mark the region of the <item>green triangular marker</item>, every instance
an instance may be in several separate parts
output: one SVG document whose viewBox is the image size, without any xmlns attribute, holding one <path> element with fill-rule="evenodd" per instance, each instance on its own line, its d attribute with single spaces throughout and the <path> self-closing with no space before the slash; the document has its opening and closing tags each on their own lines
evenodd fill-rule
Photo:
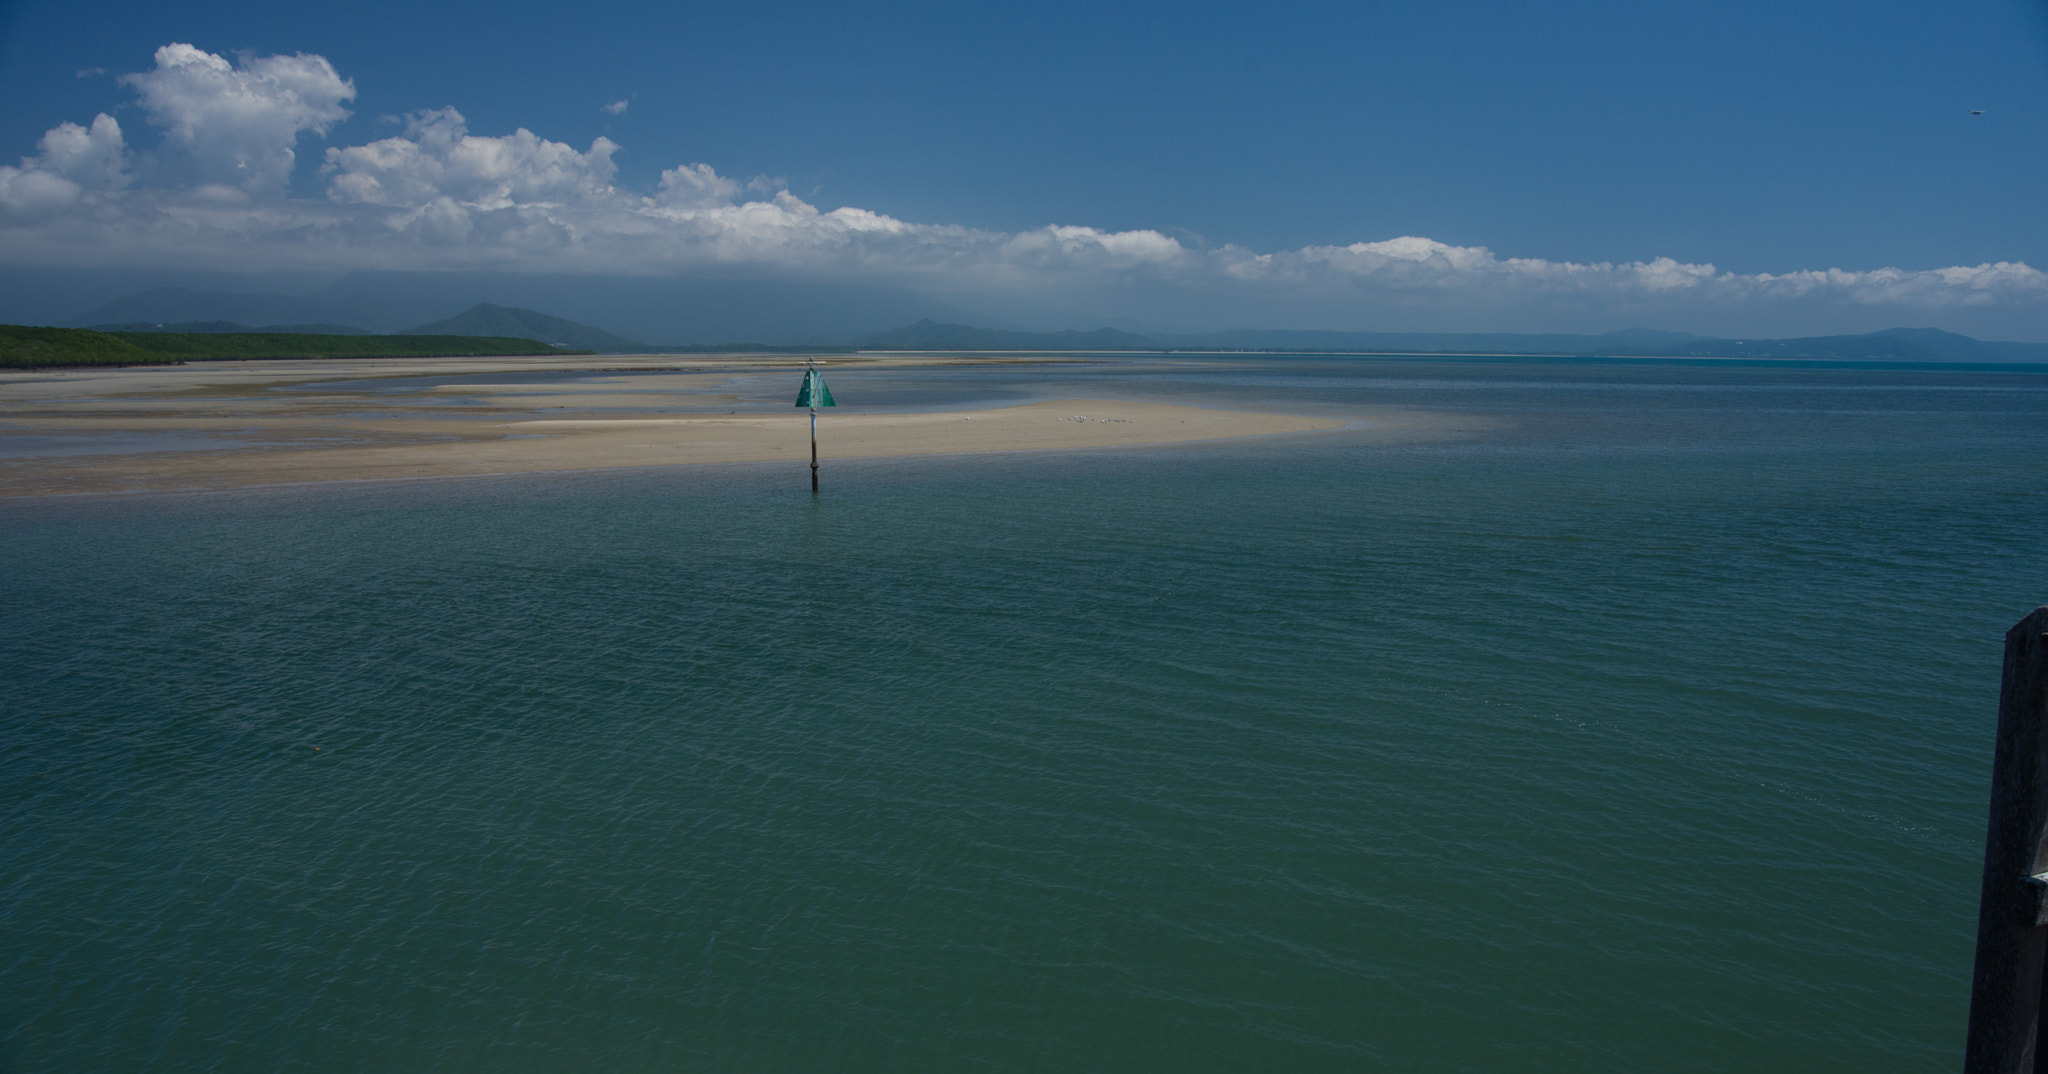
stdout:
<svg viewBox="0 0 2048 1074">
<path fill-rule="evenodd" d="M 829 407 L 837 405 L 819 370 L 811 369 L 807 371 L 795 403 L 796 407 Z"/>
<path fill-rule="evenodd" d="M 811 464 L 812 490 L 815 496 L 819 489 L 817 434 L 817 407 L 835 407 L 835 402 L 821 374 L 814 365 L 808 365 L 795 406 L 801 408 L 810 407 Z"/>
</svg>

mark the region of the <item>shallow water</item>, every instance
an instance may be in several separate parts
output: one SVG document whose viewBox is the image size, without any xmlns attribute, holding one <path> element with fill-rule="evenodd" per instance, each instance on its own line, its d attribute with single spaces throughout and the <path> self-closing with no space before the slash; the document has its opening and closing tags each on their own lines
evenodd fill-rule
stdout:
<svg viewBox="0 0 2048 1074">
<path fill-rule="evenodd" d="M 1393 448 L 1350 433 L 1122 453 L 827 462 L 825 496 L 783 465 L 10 503 L 0 507 L 0 675 L 0 1069 L 452 1070 L 1918 1070 L 1960 1062 L 2002 630 L 2048 594 L 2048 374 L 1276 358 L 833 376 L 842 402 L 1140 396 L 1344 415 L 1387 404 L 1485 417 L 1483 432 Z"/>
<path fill-rule="evenodd" d="M 119 455 L 179 451 L 224 450 L 242 446 L 238 441 L 196 434 L 175 432 L 121 433 L 65 433 L 51 435 L 9 432 L 0 426 L 0 459 L 12 459 L 88 455 Z"/>
</svg>

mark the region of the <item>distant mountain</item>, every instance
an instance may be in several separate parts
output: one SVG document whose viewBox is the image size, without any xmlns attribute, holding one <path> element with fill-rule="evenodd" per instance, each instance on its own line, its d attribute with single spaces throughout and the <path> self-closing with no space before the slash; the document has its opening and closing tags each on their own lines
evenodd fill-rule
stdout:
<svg viewBox="0 0 2048 1074">
<path fill-rule="evenodd" d="M 1891 329 L 1870 334 L 1783 339 L 1706 339 L 1686 333 L 1636 328 L 1596 335 L 1506 333 L 1370 333 L 1300 330 L 1239 330 L 1204 333 L 1139 335 L 1107 328 L 1089 332 L 1028 332 L 986 329 L 924 320 L 904 327 L 857 337 L 850 345 L 866 350 L 1091 350 L 1098 351 L 1195 350 L 1557 356 L 1616 356 L 1939 362 L 2048 362 L 2048 344 L 1989 342 L 1935 329 Z"/>
<path fill-rule="evenodd" d="M 1367 333 L 1306 330 L 1239 330 L 1219 332 L 1141 335 L 1108 328 L 1091 331 L 1032 332 L 979 328 L 961 324 L 940 323 L 927 319 L 904 327 L 860 336 L 851 342 L 862 349 L 895 350 L 1168 350 L 1338 351 L 1444 353 L 1594 354 L 1652 347 L 1666 347 L 1698 338 L 1687 333 L 1635 328 L 1602 335 L 1541 335 L 1506 333 Z"/>
<path fill-rule="evenodd" d="M 1179 349 L 1195 349 L 1484 354 L 1606 354 L 1677 345 L 1698 338 L 1687 333 L 1635 328 L 1597 335 L 1506 333 L 1402 333 L 1293 330 L 1237 330 L 1207 333 L 1156 335 L 1158 342 Z"/>
<path fill-rule="evenodd" d="M 310 323 L 333 321 L 317 304 L 295 296 L 268 294 L 241 294 L 213 291 L 198 291 L 181 287 L 162 287 L 129 294 L 77 316 L 67 323 L 73 326 L 120 325 L 137 324 L 150 326 L 215 322 L 241 324 Z"/>
<path fill-rule="evenodd" d="M 313 296 L 192 290 L 184 287 L 161 287 L 129 294 L 88 311 L 66 322 L 72 326 L 119 324 L 174 325 L 223 321 L 240 325 L 331 325 L 369 332 L 388 333 L 405 326 L 440 317 L 461 309 L 464 303 L 328 290 Z"/>
<path fill-rule="evenodd" d="M 1931 328 L 1916 329 L 1898 328 L 1861 335 L 1826 336 L 1785 339 L 1703 339 L 1650 352 L 1658 356 L 1825 360 L 1993 363 L 2002 362 L 2048 362 L 2048 344 L 1980 341 L 1970 337 Z"/>
<path fill-rule="evenodd" d="M 331 324 L 275 325 L 249 326 L 227 321 L 204 321 L 167 324 L 160 323 L 136 322 L 90 325 L 91 330 L 103 332 L 148 332 L 200 334 L 262 333 L 271 334 L 344 335 L 371 335 L 368 330 L 350 326 Z"/>
<path fill-rule="evenodd" d="M 941 323 L 925 319 L 900 328 L 871 333 L 855 338 L 853 345 L 861 349 L 882 350 L 1161 350 L 1163 345 L 1150 338 L 1108 328 L 1089 331 L 1032 332 L 977 328 L 967 325 Z"/>
<path fill-rule="evenodd" d="M 1984 341 L 1934 328 L 1896 328 L 1872 333 L 1777 339 L 1707 337 L 1636 327 L 1602 334 L 1522 333 L 1409 333 L 1255 329 L 1186 333 L 1101 328 L 1088 332 L 984 328 L 962 323 L 966 316 L 908 291 L 881 287 L 721 278 L 642 279 L 498 274 L 354 273 L 302 296 L 164 287 L 135 291 L 64 322 L 68 326 L 128 331 L 345 335 L 402 332 L 536 338 L 578 349 L 617 353 L 667 350 L 666 343 L 685 343 L 684 350 L 783 350 L 791 347 L 846 346 L 870 350 L 1123 351 L 1188 350 L 1679 357 L 1917 362 L 2048 363 L 2048 344 Z M 582 321 L 535 312 L 532 306 L 564 310 Z M 591 321 L 621 327 L 638 338 L 591 326 Z M 767 340 L 769 344 L 704 343 L 721 340 Z"/>
<path fill-rule="evenodd" d="M 1255 330 L 1155 337 L 1163 343 L 1188 350 L 1209 347 L 1254 350 L 1330 350 L 1395 353 L 1623 356 L 1932 362 L 2048 362 L 2048 344 L 1989 342 L 1942 330 L 1898 328 L 1867 334 L 1780 339 L 1711 339 L 1680 332 L 1636 328 L 1596 335 L 1500 333 L 1361 333 Z"/>
<path fill-rule="evenodd" d="M 1701 338 L 1691 333 L 1635 327 L 1608 332 L 1590 338 L 1604 342 L 1608 345 L 1622 347 L 1636 347 L 1675 346 Z"/>
<path fill-rule="evenodd" d="M 559 346 L 609 353 L 640 352 L 660 349 L 596 328 L 531 310 L 481 303 L 453 317 L 412 328 L 403 334 L 414 335 L 507 336 L 539 339 Z"/>
<path fill-rule="evenodd" d="M 925 318 L 955 322 L 973 320 L 947 302 L 901 287 L 827 280 L 756 279 L 728 273 L 711 276 L 627 277 L 563 274 L 356 272 L 312 293 L 312 297 L 374 296 L 379 302 L 441 303 L 435 312 L 371 328 L 389 332 L 454 315 L 480 302 L 536 310 L 655 345 L 763 340 L 775 344 L 839 344 L 858 335 Z"/>
</svg>

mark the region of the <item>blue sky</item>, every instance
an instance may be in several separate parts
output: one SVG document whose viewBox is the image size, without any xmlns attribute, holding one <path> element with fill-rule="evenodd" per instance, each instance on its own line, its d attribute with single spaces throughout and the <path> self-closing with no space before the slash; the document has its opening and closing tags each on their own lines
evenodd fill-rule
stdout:
<svg viewBox="0 0 2048 1074">
<path fill-rule="evenodd" d="M 1808 324 L 1816 331 L 1919 322 L 2035 339 L 2048 333 L 2048 213 L 2048 14 L 2014 1 L 1657 5 L 1634 3 L 875 5 L 858 8 L 791 5 L 107 3 L 0 3 L 0 157 L 33 172 L 46 130 L 106 113 L 118 124 L 127 172 L 87 190 L 61 221 L 45 201 L 0 223 L 0 260 L 155 266 L 182 252 L 216 270 L 425 262 L 452 270 L 853 275 L 945 291 L 1016 295 L 1081 318 L 1110 316 L 1119 300 L 1159 321 L 1216 316 L 1278 327 L 1611 328 L 1644 321 L 1709 331 Z M 614 146 L 585 178 L 620 196 L 656 196 L 665 170 L 700 162 L 736 186 L 697 191 L 677 235 L 623 240 L 590 209 L 570 220 L 560 192 L 492 201 L 470 186 L 398 196 L 393 178 L 344 213 L 323 153 L 421 134 L 395 117 L 456 108 L 467 135 L 495 140 L 519 129 L 586 154 L 600 136 Z M 175 109 L 118 77 L 159 68 L 158 49 L 177 42 L 243 67 L 267 55 L 322 57 L 350 92 L 286 133 L 296 157 L 282 186 L 241 185 L 261 226 L 236 221 L 216 197 L 200 240 L 165 238 L 163 220 L 193 218 L 194 192 L 225 175 L 197 158 L 233 140 L 167 145 Z M 857 226 L 778 248 L 743 215 L 707 216 L 703 204 L 767 205 L 778 191 L 821 213 L 850 208 L 924 231 Z M 444 196 L 468 216 L 459 242 L 420 229 L 416 247 L 374 248 L 384 230 L 435 223 L 428 203 Z M 1820 277 L 1825 270 L 1918 272 L 2003 264 L 2026 268 L 1969 278 Z M 551 256 L 530 226 L 513 242 L 510 220 L 548 212 L 563 245 Z M 1659 264 L 1665 258 L 1688 270 L 1590 273 L 1541 266 Z M 1437 246 L 1375 247 L 1408 236 Z"/>
</svg>

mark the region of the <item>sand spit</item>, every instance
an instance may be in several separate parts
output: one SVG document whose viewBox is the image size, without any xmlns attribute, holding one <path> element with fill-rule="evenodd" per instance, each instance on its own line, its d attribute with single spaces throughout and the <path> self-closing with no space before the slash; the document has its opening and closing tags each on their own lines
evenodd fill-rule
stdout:
<svg viewBox="0 0 2048 1074">
<path fill-rule="evenodd" d="M 807 465 L 809 446 L 803 411 L 718 390 L 735 377 L 801 367 L 802 359 L 746 357 L 602 356 L 597 358 L 469 359 L 216 363 L 171 367 L 0 375 L 0 496 L 181 490 L 346 480 L 377 480 L 775 460 Z M 1331 430 L 1350 424 L 1328 418 L 1206 409 L 1159 402 L 1059 400 L 989 410 L 916 413 L 858 413 L 844 407 L 825 412 L 820 437 L 823 458 L 1120 448 Z M 961 359 L 834 358 L 831 367 L 958 365 Z M 389 377 L 493 375 L 488 382 L 434 384 L 392 392 Z M 634 376 L 567 381 L 549 376 L 519 383 L 517 373 L 634 372 Z M 335 387 L 338 381 L 386 380 L 386 387 Z"/>
</svg>

